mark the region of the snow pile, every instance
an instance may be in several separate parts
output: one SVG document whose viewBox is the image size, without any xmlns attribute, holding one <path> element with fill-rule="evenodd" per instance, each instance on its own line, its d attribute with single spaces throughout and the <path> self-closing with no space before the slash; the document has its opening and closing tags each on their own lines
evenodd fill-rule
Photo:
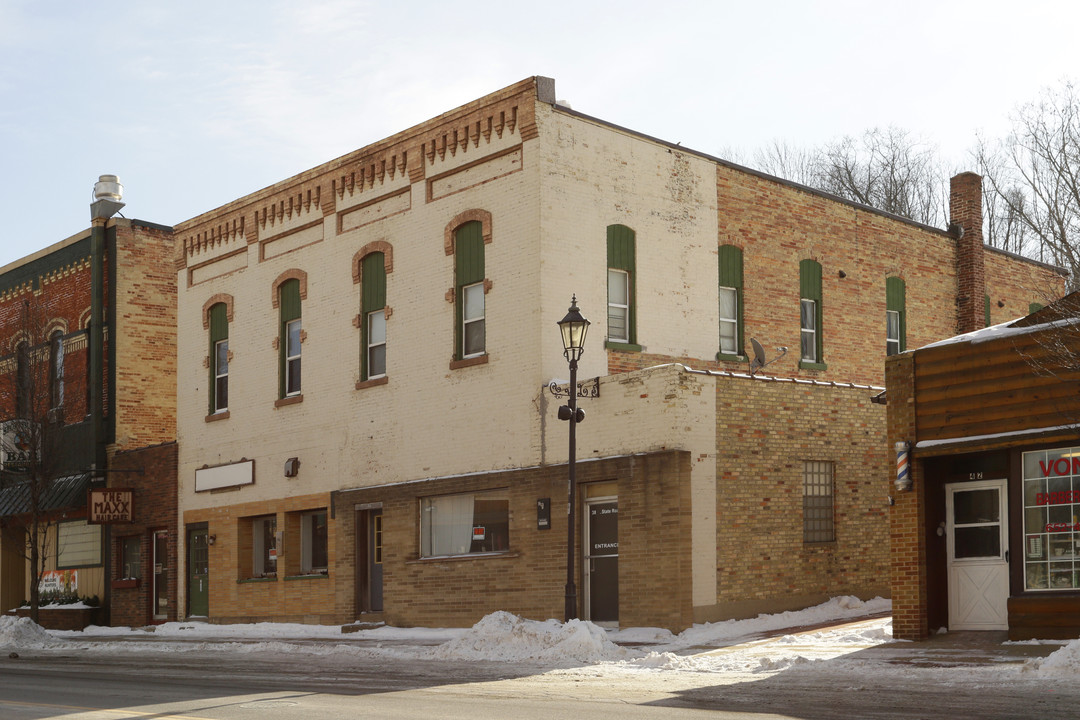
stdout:
<svg viewBox="0 0 1080 720">
<path fill-rule="evenodd" d="M 0 648 L 37 649 L 50 648 L 64 646 L 64 642 L 56 640 L 41 627 L 28 618 L 17 617 L 6 615 L 0 617 Z"/>
<path fill-rule="evenodd" d="M 439 659 L 505 661 L 528 660 L 594 662 L 623 659 L 631 656 L 633 652 L 616 645 L 608 639 L 604 630 L 588 621 L 572 620 L 564 624 L 555 620 L 539 621 L 526 620 L 503 610 L 488 615 L 460 637 L 445 643 L 434 649 L 432 657 Z"/>
<path fill-rule="evenodd" d="M 1074 640 L 1044 658 L 1037 658 L 1028 662 L 1024 669 L 1028 672 L 1034 672 L 1040 675 L 1055 677 L 1070 677 L 1075 678 L 1080 672 L 1080 640 Z"/>
<path fill-rule="evenodd" d="M 796 611 L 788 611 L 775 614 L 759 614 L 756 619 L 742 620 L 731 620 L 713 623 L 697 624 L 679 634 L 672 642 L 673 646 L 681 647 L 717 645 L 735 639 L 798 626 L 812 625 L 891 611 L 891 600 L 876 598 L 865 602 L 853 596 L 839 596 L 813 607 Z"/>
</svg>

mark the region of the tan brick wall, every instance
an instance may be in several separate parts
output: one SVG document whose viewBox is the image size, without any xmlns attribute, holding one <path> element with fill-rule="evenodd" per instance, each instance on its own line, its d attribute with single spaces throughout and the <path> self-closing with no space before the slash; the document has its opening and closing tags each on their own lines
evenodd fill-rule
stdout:
<svg viewBox="0 0 1080 720">
<path fill-rule="evenodd" d="M 851 594 L 865 598 L 888 593 L 889 552 L 887 522 L 887 457 L 884 450 L 885 408 L 869 400 L 879 390 L 741 379 L 717 383 L 717 485 L 718 617 L 751 616 L 763 611 L 798 607 L 836 595 Z M 834 464 L 834 503 L 835 543 L 803 543 L 803 461 L 827 461 Z"/>
<path fill-rule="evenodd" d="M 928 601 L 926 567 L 926 488 L 922 462 L 914 456 L 909 456 L 909 469 L 913 490 L 906 492 L 892 492 L 895 502 L 889 517 L 891 552 L 890 578 L 893 598 L 893 632 L 895 637 L 902 639 L 920 639 L 928 636 Z M 916 439 L 914 365 L 914 355 L 904 354 L 890 358 L 886 367 L 889 398 L 888 411 L 888 436 L 890 449 L 899 441 L 913 443 Z M 895 479 L 895 468 L 889 478 L 890 482 Z"/>
<path fill-rule="evenodd" d="M 171 264 L 175 241 L 169 231 L 121 220 L 116 227 L 116 306 L 115 310 L 116 374 L 115 402 L 116 412 L 116 441 L 111 450 L 125 450 L 176 440 L 176 356 L 177 301 L 176 276 Z"/>
<path fill-rule="evenodd" d="M 288 568 L 298 567 L 301 549 L 298 523 L 292 523 L 289 514 L 329 507 L 330 495 L 321 493 L 291 497 L 265 502 L 239 503 L 183 512 L 184 526 L 205 522 L 215 541 L 209 548 L 209 621 L 217 622 L 277 621 L 281 622 L 340 623 L 349 619 L 337 609 L 334 578 L 338 561 L 337 536 L 331 531 L 328 535 L 328 566 L 335 569 L 326 577 L 287 575 Z M 282 542 L 278 549 L 277 578 L 250 580 L 252 543 L 251 518 L 276 514 L 278 531 L 283 531 Z M 180 550 L 180 557 L 185 557 L 186 532 Z"/>
<path fill-rule="evenodd" d="M 385 621 L 397 626 L 428 625 L 469 626 L 496 608 L 538 620 L 563 617 L 566 571 L 566 465 L 554 465 L 540 468 L 448 478 L 344 492 L 337 495 L 335 531 L 339 547 L 353 546 L 356 504 L 381 502 L 383 514 Z M 620 624 L 632 626 L 657 626 L 680 630 L 692 623 L 690 521 L 690 453 L 671 451 L 578 463 L 578 523 L 582 523 L 583 502 L 591 482 L 615 482 L 619 505 L 619 576 Z M 420 498 L 432 495 L 479 491 L 505 487 L 510 493 L 510 550 L 506 555 L 420 559 L 418 518 Z M 338 575 L 346 586 L 337 591 L 351 598 L 352 555 L 346 549 Z M 551 529 L 537 530 L 537 499 L 551 499 Z M 583 536 L 578 531 L 576 561 L 579 609 L 585 597 L 580 544 Z"/>
</svg>

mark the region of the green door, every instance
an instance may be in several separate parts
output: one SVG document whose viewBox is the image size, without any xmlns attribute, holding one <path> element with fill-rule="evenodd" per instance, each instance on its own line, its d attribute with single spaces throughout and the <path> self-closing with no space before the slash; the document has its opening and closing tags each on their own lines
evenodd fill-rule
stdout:
<svg viewBox="0 0 1080 720">
<path fill-rule="evenodd" d="M 187 580 L 188 616 L 208 616 L 208 531 L 206 526 L 188 528 L 187 539 L 188 556 L 187 561 Z"/>
</svg>

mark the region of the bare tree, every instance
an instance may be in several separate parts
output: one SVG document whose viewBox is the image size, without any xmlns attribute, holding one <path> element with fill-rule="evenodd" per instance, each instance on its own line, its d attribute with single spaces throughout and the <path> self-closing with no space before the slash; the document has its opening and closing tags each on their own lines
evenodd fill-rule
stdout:
<svg viewBox="0 0 1080 720">
<path fill-rule="evenodd" d="M 798 147 L 778 139 L 762 149 L 758 149 L 753 156 L 753 166 L 765 172 L 811 187 L 820 187 L 820 176 L 819 172 L 821 164 L 819 155 L 816 151 Z"/>
<path fill-rule="evenodd" d="M 56 509 L 58 483 L 72 470 L 65 447 L 65 395 L 75 395 L 64 373 L 64 334 L 56 329 L 49 335 L 48 316 L 37 301 L 26 299 L 3 334 L 14 341 L 14 352 L 0 361 L 0 450 L 3 454 L 3 484 L 19 503 L 19 511 L 9 522 L 17 532 L 21 528 L 25 541 L 18 552 L 30 565 L 30 611 L 33 621 L 38 622 L 40 603 L 40 586 L 49 558 L 57 556 Z"/>
<path fill-rule="evenodd" d="M 798 148 L 783 141 L 776 141 L 753 155 L 754 166 L 766 172 L 866 205 L 929 225 L 944 227 L 947 216 L 948 200 L 946 179 L 935 146 L 898 127 L 868 129 L 859 139 L 847 136 L 810 150 Z"/>
<path fill-rule="evenodd" d="M 896 127 L 876 128 L 866 131 L 860 140 L 848 137 L 827 144 L 819 157 L 820 187 L 833 194 L 929 225 L 944 226 L 948 204 L 944 174 L 941 170 L 935 147 Z"/>
<path fill-rule="evenodd" d="M 1026 254 L 1068 268 L 1071 274 L 1070 287 L 1080 287 L 1080 248 L 1075 241 L 1080 235 L 1080 98 L 1072 84 L 1067 82 L 1058 87 L 1045 89 L 1040 98 L 1019 108 L 1012 118 L 1012 133 L 994 148 L 981 147 L 980 167 L 1010 232 L 1023 234 Z"/>
</svg>

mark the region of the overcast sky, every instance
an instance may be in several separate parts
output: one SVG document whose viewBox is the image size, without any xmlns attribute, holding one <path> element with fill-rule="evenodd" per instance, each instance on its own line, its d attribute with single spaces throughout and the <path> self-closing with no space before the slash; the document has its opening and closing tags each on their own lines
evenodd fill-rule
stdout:
<svg viewBox="0 0 1080 720">
<path fill-rule="evenodd" d="M 709 154 L 732 157 L 780 139 L 807 147 L 877 126 L 895 125 L 932 140 L 955 169 L 971 168 L 965 157 L 977 134 L 1003 136 L 1016 105 L 1035 99 L 1041 89 L 1080 75 L 1080 3 L 983 1 L 823 2 L 776 0 L 762 4 L 721 0 L 510 3 L 410 0 L 239 0 L 109 3 L 78 0 L 0 0 L 0 193 L 8 198 L 0 241 L 0 267 L 87 228 L 93 183 L 101 173 L 117 174 L 125 187 L 123 215 L 170 226 L 535 74 L 556 78 L 556 95 L 584 113 Z"/>
</svg>

